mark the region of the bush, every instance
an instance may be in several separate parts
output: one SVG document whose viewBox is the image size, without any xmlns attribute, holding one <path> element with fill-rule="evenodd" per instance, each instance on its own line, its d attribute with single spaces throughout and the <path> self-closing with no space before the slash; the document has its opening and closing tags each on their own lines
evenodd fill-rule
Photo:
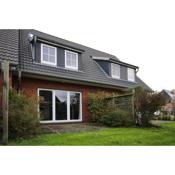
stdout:
<svg viewBox="0 0 175 175">
<path fill-rule="evenodd" d="M 118 110 L 116 111 L 109 112 L 103 115 L 101 119 L 101 123 L 104 125 L 111 127 L 129 126 L 135 123 L 133 121 L 131 118 L 128 113 L 122 110 Z"/>
<path fill-rule="evenodd" d="M 173 116 L 161 116 L 157 119 L 162 120 L 169 121 L 173 121 L 175 117 Z"/>
<path fill-rule="evenodd" d="M 162 106 L 163 104 L 164 106 L 165 101 L 164 96 L 163 98 L 162 94 L 154 92 L 148 92 L 143 89 L 144 88 L 138 87 L 135 91 L 135 102 L 134 100 L 135 108 L 135 114 L 137 122 L 138 125 L 146 127 L 144 126 L 150 126 L 150 121 L 153 119 L 154 115 L 155 112 L 160 110 Z"/>
<path fill-rule="evenodd" d="M 37 134 L 40 130 L 39 120 L 38 117 L 37 106 L 38 104 L 37 99 L 31 96 L 27 96 L 25 95 L 19 94 L 14 90 L 10 90 L 9 93 L 9 138 L 15 139 L 17 138 L 21 138 Z"/>
<path fill-rule="evenodd" d="M 111 97 L 115 96 L 118 94 L 102 92 L 101 91 L 94 94 L 94 93 L 89 94 L 89 104 L 90 118 L 90 122 L 95 123 L 100 125 L 104 125 L 112 127 L 123 126 L 129 126 L 129 125 L 134 122 L 131 120 L 131 116 L 129 116 L 128 112 L 125 112 L 125 111 L 118 108 L 116 107 L 118 107 L 113 101 Z"/>
<path fill-rule="evenodd" d="M 90 93 L 89 96 L 89 101 L 88 106 L 90 113 L 90 122 L 99 124 L 101 123 L 101 119 L 102 115 L 103 115 L 108 112 L 113 110 L 111 106 L 110 107 L 107 100 L 105 100 L 105 99 L 112 96 L 113 95 L 105 92 L 98 92 L 96 93 Z"/>
</svg>

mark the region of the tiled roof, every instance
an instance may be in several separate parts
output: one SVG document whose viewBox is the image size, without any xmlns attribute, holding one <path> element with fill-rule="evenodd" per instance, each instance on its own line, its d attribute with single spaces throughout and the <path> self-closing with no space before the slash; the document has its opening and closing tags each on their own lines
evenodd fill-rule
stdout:
<svg viewBox="0 0 175 175">
<path fill-rule="evenodd" d="M 11 63 L 17 64 L 18 62 L 18 51 L 19 43 L 18 45 L 19 35 L 19 30 L 7 30 L 3 29 L 5 30 L 0 30 L 0 60 L 2 60 L 7 59 L 11 61 Z"/>
<path fill-rule="evenodd" d="M 96 63 L 91 57 L 106 57 L 115 60 L 120 61 L 116 56 L 103 52 L 94 49 L 72 42 L 56 37 L 47 34 L 36 30 L 30 29 L 22 29 L 20 33 L 20 46 L 18 50 L 18 30 L 0 30 L 0 58 L 4 59 L 4 58 L 8 57 L 14 62 L 18 62 L 18 53 L 19 51 L 20 65 L 22 71 L 28 73 L 47 75 L 55 77 L 59 79 L 60 78 L 75 80 L 97 84 L 102 84 L 115 87 L 129 88 L 134 87 L 139 85 L 143 86 L 146 90 L 151 90 L 143 81 L 136 77 L 136 82 L 131 82 L 124 80 L 119 80 L 107 77 L 105 73 Z M 82 71 L 71 71 L 63 68 L 57 67 L 52 67 L 33 62 L 32 59 L 31 46 L 27 38 L 29 33 L 31 33 L 39 38 L 55 43 L 64 45 L 72 48 L 82 50 Z M 3 43 L 7 38 L 7 44 L 3 47 Z M 6 54 L 2 53 L 6 52 Z"/>
</svg>

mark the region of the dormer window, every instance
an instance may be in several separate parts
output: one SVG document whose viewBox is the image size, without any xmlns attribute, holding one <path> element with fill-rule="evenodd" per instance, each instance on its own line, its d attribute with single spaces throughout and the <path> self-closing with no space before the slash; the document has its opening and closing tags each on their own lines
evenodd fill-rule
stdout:
<svg viewBox="0 0 175 175">
<path fill-rule="evenodd" d="M 71 51 L 65 50 L 65 67 L 71 69 L 78 70 L 78 53 L 77 53 Z"/>
<path fill-rule="evenodd" d="M 57 65 L 57 51 L 56 47 L 50 46 L 51 45 L 41 44 L 41 63 L 42 63 L 55 66 Z"/>
<path fill-rule="evenodd" d="M 112 63 L 111 64 L 111 76 L 114 78 L 120 79 L 120 65 Z"/>
<path fill-rule="evenodd" d="M 127 70 L 128 74 L 128 81 L 136 82 L 135 81 L 135 70 L 132 68 L 127 68 L 128 72 Z"/>
</svg>

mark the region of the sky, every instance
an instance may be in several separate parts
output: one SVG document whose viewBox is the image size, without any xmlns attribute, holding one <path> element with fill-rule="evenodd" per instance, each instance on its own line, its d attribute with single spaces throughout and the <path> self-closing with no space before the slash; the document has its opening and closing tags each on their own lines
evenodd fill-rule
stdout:
<svg viewBox="0 0 175 175">
<path fill-rule="evenodd" d="M 175 73 L 175 60 L 175 1 L 167 0 L 95 0 L 46 0 L 40 1 L 32 0 L 28 1 L 20 0 L 15 0 L 11 1 L 7 0 L 1 2 L 0 19 L 0 28 L 32 28 L 38 30 L 75 42 L 115 55 L 122 61 L 139 66 L 138 76 L 154 90 L 171 89 L 175 88 L 175 80 L 173 80 Z"/>
</svg>

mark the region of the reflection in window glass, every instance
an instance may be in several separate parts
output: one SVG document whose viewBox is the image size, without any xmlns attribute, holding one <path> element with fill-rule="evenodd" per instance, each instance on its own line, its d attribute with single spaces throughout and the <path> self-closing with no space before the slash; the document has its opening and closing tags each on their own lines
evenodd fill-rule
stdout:
<svg viewBox="0 0 175 175">
<path fill-rule="evenodd" d="M 66 62 L 65 67 L 74 69 L 78 69 L 78 54 L 74 52 L 66 50 L 65 51 L 65 64 Z"/>
<path fill-rule="evenodd" d="M 70 92 L 70 118 L 71 120 L 75 120 L 80 119 L 80 93 Z"/>
<path fill-rule="evenodd" d="M 56 120 L 67 120 L 67 92 L 65 91 L 56 91 L 55 94 L 55 103 L 56 107 L 55 108 Z"/>
<path fill-rule="evenodd" d="M 135 79 L 135 70 L 131 68 L 128 68 L 128 79 L 129 81 L 133 81 L 134 83 Z"/>
<path fill-rule="evenodd" d="M 56 65 L 56 58 L 57 60 L 56 55 L 57 55 L 56 51 L 56 47 L 54 47 L 44 44 L 42 44 L 41 47 L 41 51 L 42 57 L 41 61 L 42 63 L 46 63 L 54 65 Z"/>
<path fill-rule="evenodd" d="M 52 120 L 52 91 L 39 90 L 41 91 L 39 91 L 40 103 L 40 119 L 41 121 L 48 120 Z"/>
</svg>

